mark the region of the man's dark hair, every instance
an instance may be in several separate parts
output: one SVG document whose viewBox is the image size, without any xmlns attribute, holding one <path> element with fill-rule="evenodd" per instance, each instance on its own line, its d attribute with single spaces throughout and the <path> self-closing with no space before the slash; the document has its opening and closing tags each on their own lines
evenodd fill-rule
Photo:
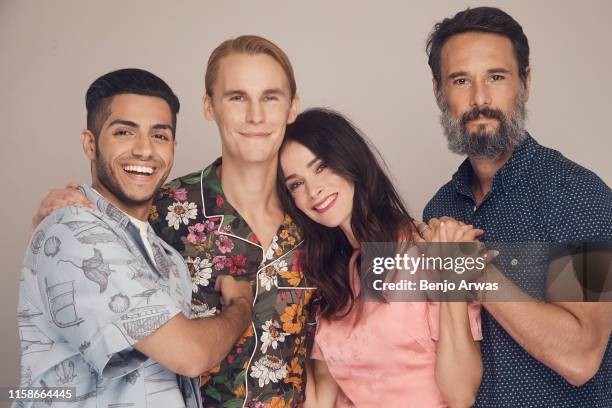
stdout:
<svg viewBox="0 0 612 408">
<path fill-rule="evenodd" d="M 511 41 L 518 66 L 519 76 L 524 85 L 526 80 L 529 63 L 529 46 L 527 38 L 518 22 L 505 12 L 497 8 L 489 7 L 466 8 L 467 9 L 457 13 L 453 18 L 445 18 L 442 22 L 436 23 L 427 41 L 426 49 L 428 56 L 428 63 L 439 88 L 441 84 L 441 51 L 444 44 L 452 35 L 468 32 L 480 32 L 500 35 L 507 38 Z"/>
<path fill-rule="evenodd" d="M 129 68 L 110 72 L 98 78 L 91 84 L 86 93 L 87 127 L 94 135 L 97 139 L 104 123 L 110 115 L 110 104 L 114 95 L 127 94 L 134 94 L 157 97 L 161 98 L 167 102 L 170 108 L 172 115 L 173 136 L 176 138 L 176 116 L 180 108 L 179 100 L 170 87 L 161 79 L 155 75 L 147 71 L 140 69 Z"/>
</svg>

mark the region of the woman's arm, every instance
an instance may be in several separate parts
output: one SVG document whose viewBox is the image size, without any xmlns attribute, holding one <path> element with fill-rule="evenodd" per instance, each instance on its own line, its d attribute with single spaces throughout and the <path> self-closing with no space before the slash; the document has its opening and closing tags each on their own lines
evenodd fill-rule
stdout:
<svg viewBox="0 0 612 408">
<path fill-rule="evenodd" d="M 467 302 L 440 302 L 440 331 L 437 346 L 437 355 L 435 371 L 436 381 L 445 400 L 452 408 L 459 407 L 470 407 L 474 404 L 477 392 L 481 382 L 483 369 L 479 343 L 473 340 L 469 320 Z"/>
<path fill-rule="evenodd" d="M 306 391 L 306 399 L 304 404 L 304 408 L 332 408 L 334 407 L 339 387 L 333 378 L 325 362 L 321 360 L 313 359 L 309 359 L 306 366 L 307 370 Z"/>
<path fill-rule="evenodd" d="M 474 340 L 471 329 L 467 302 L 449 302 L 441 301 L 439 319 L 439 339 L 437 343 L 437 354 L 435 372 L 437 384 L 445 400 L 452 408 L 461 407 L 470 407 L 475 403 L 476 395 L 482 379 L 483 368 L 479 343 Z M 435 219 L 430 220 L 429 226 L 431 230 L 427 232 L 426 241 L 447 243 L 454 242 L 476 242 L 476 238 L 484 232 L 471 226 L 446 217 L 442 223 Z"/>
</svg>

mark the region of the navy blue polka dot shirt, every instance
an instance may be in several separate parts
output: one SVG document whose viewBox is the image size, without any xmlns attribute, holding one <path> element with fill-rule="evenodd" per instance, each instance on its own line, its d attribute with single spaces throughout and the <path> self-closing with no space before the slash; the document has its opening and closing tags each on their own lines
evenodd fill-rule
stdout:
<svg viewBox="0 0 612 408">
<path fill-rule="evenodd" d="M 491 191 L 477 208 L 471 187 L 472 169 L 469 160 L 465 160 L 449 182 L 442 187 L 425 207 L 423 220 L 447 215 L 485 230 L 484 242 L 579 242 L 612 241 L 612 191 L 597 175 L 566 158 L 557 151 L 539 145 L 530 135 L 513 153 L 510 159 L 494 176 Z M 581 387 L 574 387 L 552 370 L 531 357 L 496 321 L 483 307 L 482 314 L 482 330 L 484 339 L 481 343 L 484 372 L 476 403 L 476 407 L 612 407 L 612 343 L 609 339 L 600 369 L 594 377 Z M 544 281 L 544 276 L 534 278 Z"/>
</svg>

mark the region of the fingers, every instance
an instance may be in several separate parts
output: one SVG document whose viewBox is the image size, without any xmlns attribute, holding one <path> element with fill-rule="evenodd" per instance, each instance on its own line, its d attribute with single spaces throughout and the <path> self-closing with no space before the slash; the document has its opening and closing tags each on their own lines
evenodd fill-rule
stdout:
<svg viewBox="0 0 612 408">
<path fill-rule="evenodd" d="M 440 242 L 448 242 L 449 232 L 447 226 L 447 224 L 443 222 L 440 223 L 439 232 Z"/>
<path fill-rule="evenodd" d="M 439 218 L 440 222 L 443 222 L 448 224 L 455 223 L 459 224 L 461 226 L 466 225 L 466 224 L 460 221 L 448 216 L 443 216 Z"/>
<path fill-rule="evenodd" d="M 432 231 L 431 227 L 427 224 L 423 222 L 415 222 L 415 225 L 418 232 L 416 235 L 419 235 L 419 238 L 423 238 L 419 241 L 417 242 L 427 241 L 431 240 L 432 235 Z"/>
<path fill-rule="evenodd" d="M 465 232 L 456 242 L 469 242 L 476 241 L 478 237 L 482 236 L 485 232 L 484 230 L 480 229 L 473 228 Z"/>
<path fill-rule="evenodd" d="M 419 243 L 424 243 L 428 241 L 429 240 L 424 239 L 418 232 L 413 232 L 412 237 L 412 242 Z M 431 235 L 431 232 L 429 232 L 429 235 Z"/>
<path fill-rule="evenodd" d="M 221 292 L 222 290 L 222 285 L 224 280 L 228 278 L 232 278 L 228 275 L 221 275 L 216 278 L 214 290 L 218 292 Z"/>
</svg>

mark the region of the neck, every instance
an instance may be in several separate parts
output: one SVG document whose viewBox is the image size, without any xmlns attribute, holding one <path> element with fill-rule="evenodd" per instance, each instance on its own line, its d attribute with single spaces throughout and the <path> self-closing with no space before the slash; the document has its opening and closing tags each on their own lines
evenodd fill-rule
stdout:
<svg viewBox="0 0 612 408">
<path fill-rule="evenodd" d="M 113 192 L 108 189 L 98 180 L 94 180 L 92 183 L 92 188 L 113 205 L 130 216 L 144 222 L 148 221 L 149 210 L 152 203 L 152 198 L 146 202 L 137 204 L 128 204 L 118 198 Z"/>
<path fill-rule="evenodd" d="M 341 226 L 339 226 L 344 233 L 353 249 L 357 249 L 360 248 L 359 242 L 357 240 L 352 229 L 351 222 L 351 217 L 348 217 L 344 222 L 339 225 Z"/>
<path fill-rule="evenodd" d="M 281 206 L 276 187 L 276 182 L 278 159 L 277 157 L 268 162 L 258 163 L 246 163 L 242 162 L 238 163 L 229 158 L 223 157 L 222 164 L 218 170 L 223 191 L 227 199 L 236 210 L 241 214 L 260 214 L 263 212 L 268 212 L 272 209 L 280 210 Z"/>
<path fill-rule="evenodd" d="M 474 175 L 472 182 L 472 189 L 476 198 L 477 204 L 479 204 L 486 194 L 489 193 L 492 187 L 492 182 L 495 175 L 499 170 L 509 159 L 513 153 L 513 149 L 510 149 L 497 158 L 493 159 L 480 159 L 468 158 L 472 167 Z"/>
</svg>

